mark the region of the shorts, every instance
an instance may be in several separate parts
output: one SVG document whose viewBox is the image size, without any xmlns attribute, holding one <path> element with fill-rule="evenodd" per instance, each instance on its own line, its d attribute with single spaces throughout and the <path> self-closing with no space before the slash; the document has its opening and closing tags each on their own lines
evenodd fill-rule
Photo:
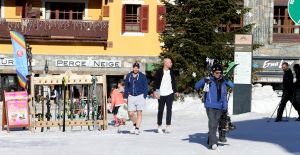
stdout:
<svg viewBox="0 0 300 155">
<path fill-rule="evenodd" d="M 144 94 L 141 94 L 137 96 L 129 96 L 128 99 L 128 110 L 129 112 L 138 111 L 143 111 L 145 105 L 146 99 L 144 98 Z"/>
<path fill-rule="evenodd" d="M 113 115 L 117 115 L 119 110 L 120 106 L 115 106 L 112 111 Z"/>
</svg>

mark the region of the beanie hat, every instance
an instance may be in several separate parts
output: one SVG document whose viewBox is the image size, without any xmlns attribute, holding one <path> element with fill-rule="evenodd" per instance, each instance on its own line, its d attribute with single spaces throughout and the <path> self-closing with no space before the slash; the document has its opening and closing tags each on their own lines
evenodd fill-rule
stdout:
<svg viewBox="0 0 300 155">
<path fill-rule="evenodd" d="M 223 72 L 222 66 L 219 64 L 214 64 L 211 69 L 212 72 L 219 71 Z"/>
</svg>

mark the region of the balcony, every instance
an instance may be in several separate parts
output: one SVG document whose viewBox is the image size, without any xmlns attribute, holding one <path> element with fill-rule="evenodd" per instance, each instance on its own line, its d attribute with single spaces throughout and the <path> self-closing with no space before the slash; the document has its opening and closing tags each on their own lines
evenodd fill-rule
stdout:
<svg viewBox="0 0 300 155">
<path fill-rule="evenodd" d="M 273 28 L 273 42 L 276 43 L 299 43 L 300 41 L 300 26 L 290 25 L 274 25 Z"/>
<path fill-rule="evenodd" d="M 22 33 L 25 37 L 27 41 L 36 42 L 79 42 L 98 43 L 102 43 L 105 45 L 107 44 L 108 34 L 108 29 L 109 25 L 108 21 L 97 20 L 93 21 L 89 20 L 62 20 L 50 19 L 45 20 L 28 18 L 22 19 L 0 19 L 0 40 L 10 40 L 9 31 L 12 30 L 17 31 Z"/>
</svg>

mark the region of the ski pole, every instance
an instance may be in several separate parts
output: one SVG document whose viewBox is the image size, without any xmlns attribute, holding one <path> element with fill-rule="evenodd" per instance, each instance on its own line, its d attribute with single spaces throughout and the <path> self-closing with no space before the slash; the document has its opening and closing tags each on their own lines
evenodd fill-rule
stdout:
<svg viewBox="0 0 300 155">
<path fill-rule="evenodd" d="M 279 101 L 279 104 L 278 104 L 270 118 L 266 121 L 269 122 L 273 119 L 272 118 L 276 111 L 279 107 L 280 103 Z"/>
</svg>

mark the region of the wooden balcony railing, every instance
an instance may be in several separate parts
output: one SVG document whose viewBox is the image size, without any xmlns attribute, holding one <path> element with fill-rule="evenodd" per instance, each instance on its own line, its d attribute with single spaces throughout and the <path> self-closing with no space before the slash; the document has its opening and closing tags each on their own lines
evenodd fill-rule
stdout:
<svg viewBox="0 0 300 155">
<path fill-rule="evenodd" d="M 62 42 L 62 41 L 71 42 L 99 42 L 106 43 L 108 36 L 108 28 L 109 24 L 108 21 L 104 21 L 98 20 L 100 21 L 82 20 L 60 20 L 52 19 L 48 20 L 34 19 L 27 18 L 25 19 L 0 19 L 0 39 L 5 40 L 10 39 L 9 34 L 9 30 L 14 30 L 20 32 L 25 36 L 26 40 L 33 41 Z"/>
<path fill-rule="evenodd" d="M 276 43 L 289 43 L 300 42 L 300 26 L 290 25 L 274 25 L 273 28 L 273 42 Z"/>
</svg>

